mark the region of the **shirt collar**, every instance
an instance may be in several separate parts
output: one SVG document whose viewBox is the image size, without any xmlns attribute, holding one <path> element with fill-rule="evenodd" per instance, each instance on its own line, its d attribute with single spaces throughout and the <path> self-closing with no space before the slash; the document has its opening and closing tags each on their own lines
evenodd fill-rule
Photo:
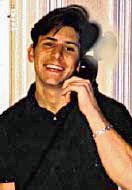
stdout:
<svg viewBox="0 0 132 190">
<path fill-rule="evenodd" d="M 39 111 L 47 112 L 53 114 L 53 113 L 44 108 L 42 108 L 39 106 L 37 101 L 35 97 L 36 84 L 34 82 L 33 85 L 32 83 L 28 92 L 28 96 L 27 94 L 28 101 L 30 105 L 28 106 L 33 110 L 31 111 L 39 112 L 37 111 L 41 112 Z M 67 105 L 63 107 L 58 111 L 56 115 L 59 116 L 67 115 L 65 114 L 68 113 L 75 107 L 75 104 L 77 107 L 77 101 L 76 94 L 74 93 L 72 93 L 71 98 L 71 102 L 67 104 Z"/>
</svg>

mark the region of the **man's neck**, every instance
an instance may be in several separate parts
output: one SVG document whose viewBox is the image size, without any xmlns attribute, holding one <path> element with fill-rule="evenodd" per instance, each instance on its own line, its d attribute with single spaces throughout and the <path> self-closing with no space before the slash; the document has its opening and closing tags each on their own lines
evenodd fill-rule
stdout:
<svg viewBox="0 0 132 190">
<path fill-rule="evenodd" d="M 66 102 L 65 98 L 62 94 L 62 87 L 46 86 L 43 85 L 43 86 L 39 84 L 36 84 L 36 86 L 35 97 L 40 107 L 45 108 L 50 111 L 54 113 L 55 114 L 64 106 L 68 104 L 68 102 Z M 70 103 L 70 98 L 69 101 Z"/>
</svg>

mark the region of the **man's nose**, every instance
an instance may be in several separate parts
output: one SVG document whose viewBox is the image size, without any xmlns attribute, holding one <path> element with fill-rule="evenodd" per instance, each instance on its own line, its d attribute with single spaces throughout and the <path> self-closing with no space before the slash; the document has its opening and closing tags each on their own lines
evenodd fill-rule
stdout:
<svg viewBox="0 0 132 190">
<path fill-rule="evenodd" d="M 56 59 L 62 59 L 63 55 L 63 46 L 59 44 L 58 46 L 57 44 L 53 51 L 52 54 L 53 52 L 53 54 Z"/>
</svg>

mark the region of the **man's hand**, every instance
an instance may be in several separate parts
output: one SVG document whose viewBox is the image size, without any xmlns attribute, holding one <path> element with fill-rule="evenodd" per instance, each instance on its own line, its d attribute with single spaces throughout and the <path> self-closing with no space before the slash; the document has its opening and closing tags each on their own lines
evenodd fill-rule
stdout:
<svg viewBox="0 0 132 190">
<path fill-rule="evenodd" d="M 82 113 L 90 119 L 90 118 L 94 116 L 92 115 L 96 113 L 94 112 L 101 112 L 96 100 L 92 86 L 91 82 L 88 80 L 84 79 L 74 76 L 64 82 L 63 87 L 63 95 L 66 97 L 66 101 L 68 101 L 71 93 L 73 91 L 77 93 L 78 101 L 79 108 Z"/>
</svg>

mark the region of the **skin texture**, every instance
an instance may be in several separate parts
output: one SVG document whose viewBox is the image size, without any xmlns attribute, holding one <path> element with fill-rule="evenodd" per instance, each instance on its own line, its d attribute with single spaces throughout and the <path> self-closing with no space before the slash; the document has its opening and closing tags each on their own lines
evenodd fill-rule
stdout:
<svg viewBox="0 0 132 190">
<path fill-rule="evenodd" d="M 55 34 L 55 30 L 52 30 L 51 32 L 44 36 L 40 36 L 38 42 L 38 43 L 34 51 L 35 73 L 36 71 L 36 80 L 45 85 L 54 85 L 58 86 L 62 85 L 63 82 L 70 77 L 72 73 L 75 69 L 79 56 L 79 43 L 78 34 L 70 27 L 64 27 L 61 29 Z M 48 70 L 45 66 L 49 64 L 51 64 L 56 65 L 62 67 L 62 72 L 58 71 Z"/>
<path fill-rule="evenodd" d="M 0 190 L 15 190 L 15 185 L 12 181 L 11 183 L 1 183 L 0 186 Z"/>
<path fill-rule="evenodd" d="M 62 88 L 63 84 L 66 79 L 70 78 L 77 66 L 77 64 L 79 57 L 79 37 L 78 35 L 73 28 L 69 27 L 64 27 L 61 29 L 56 33 L 55 34 L 56 30 L 51 30 L 48 34 L 44 36 L 40 36 L 38 40 L 38 44 L 34 50 L 31 45 L 29 49 L 28 50 L 28 57 L 30 62 L 34 61 L 35 65 L 36 79 L 36 93 L 35 95 L 38 102 L 41 107 L 45 107 L 49 110 L 55 113 L 62 107 L 67 104 L 70 100 L 70 95 L 68 100 L 62 94 L 63 89 Z M 60 70 L 56 70 L 47 68 L 47 65 L 58 66 L 60 67 Z"/>
<path fill-rule="evenodd" d="M 31 45 L 28 51 L 29 60 L 35 64 L 36 80 L 36 89 L 35 96 L 40 106 L 45 108 L 49 110 L 55 114 L 65 105 L 70 101 L 70 95 L 72 91 L 77 93 L 79 109 L 85 116 L 90 125 L 90 127 L 93 133 L 105 127 L 110 124 L 106 119 L 103 114 L 98 105 L 95 97 L 93 91 L 90 81 L 72 75 L 74 71 L 77 67 L 77 63 L 79 58 L 79 37 L 73 28 L 69 27 L 64 27 L 55 34 L 55 30 L 51 30 L 47 35 L 39 37 L 38 44 L 34 50 Z M 132 190 L 132 149 L 121 137 L 114 129 L 109 130 L 102 135 L 96 137 L 95 142 L 97 146 L 98 153 L 101 159 L 103 165 L 106 171 L 109 176 L 117 185 L 121 186 L 123 190 Z"/>
</svg>

